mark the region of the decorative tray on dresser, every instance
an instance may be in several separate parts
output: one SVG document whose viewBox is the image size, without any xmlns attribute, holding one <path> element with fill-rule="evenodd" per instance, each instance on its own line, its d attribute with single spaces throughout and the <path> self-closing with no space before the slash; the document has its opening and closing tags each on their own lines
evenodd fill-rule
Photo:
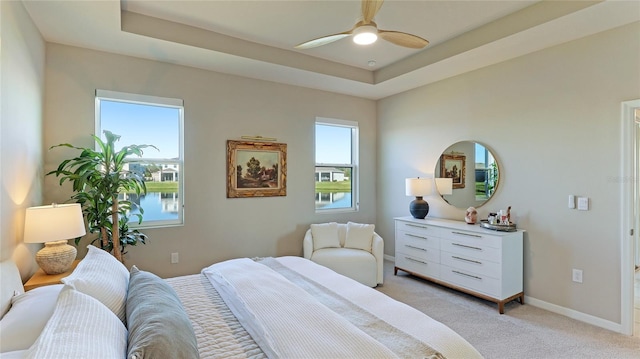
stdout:
<svg viewBox="0 0 640 359">
<path fill-rule="evenodd" d="M 468 294 L 497 303 L 500 314 L 504 314 L 504 304 L 516 299 L 524 305 L 523 274 L 523 230 L 497 231 L 483 228 L 478 225 L 471 225 L 461 221 L 438 219 L 416 219 L 412 217 L 395 217 L 395 259 L 394 276 L 400 270 Z"/>
</svg>

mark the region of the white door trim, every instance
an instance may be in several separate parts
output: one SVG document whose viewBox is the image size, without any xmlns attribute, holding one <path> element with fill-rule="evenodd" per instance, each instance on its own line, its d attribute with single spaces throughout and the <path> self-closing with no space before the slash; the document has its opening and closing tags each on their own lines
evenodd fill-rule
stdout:
<svg viewBox="0 0 640 359">
<path fill-rule="evenodd" d="M 635 227 L 635 201 L 634 194 L 636 183 L 640 178 L 636 178 L 635 168 L 637 159 L 635 155 L 636 145 L 636 131 L 634 117 L 634 110 L 640 107 L 640 99 L 623 102 L 621 108 L 622 131 L 621 166 L 621 176 L 619 180 L 621 187 L 621 265 L 621 329 L 623 334 L 633 335 L 634 317 L 634 282 L 635 260 L 635 248 L 634 237 L 630 231 L 639 231 Z"/>
</svg>

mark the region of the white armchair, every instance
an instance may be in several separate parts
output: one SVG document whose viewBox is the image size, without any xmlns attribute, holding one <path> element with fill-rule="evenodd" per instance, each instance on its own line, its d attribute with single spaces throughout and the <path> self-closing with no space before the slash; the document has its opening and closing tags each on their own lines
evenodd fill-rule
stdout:
<svg viewBox="0 0 640 359">
<path fill-rule="evenodd" d="M 306 232 L 303 242 L 303 253 L 304 257 L 333 270 L 338 273 L 351 278 L 367 286 L 375 287 L 379 284 L 383 284 L 383 269 L 384 241 L 378 234 L 373 231 L 373 225 L 367 225 L 352 223 L 343 224 L 333 222 L 322 224 L 312 224 L 310 229 Z"/>
</svg>

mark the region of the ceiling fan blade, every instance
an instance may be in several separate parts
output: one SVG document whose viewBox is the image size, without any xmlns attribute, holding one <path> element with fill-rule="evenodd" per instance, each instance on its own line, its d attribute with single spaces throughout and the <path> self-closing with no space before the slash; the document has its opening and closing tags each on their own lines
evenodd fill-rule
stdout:
<svg viewBox="0 0 640 359">
<path fill-rule="evenodd" d="M 341 33 L 325 36 L 308 41 L 302 43 L 295 46 L 295 48 L 300 49 L 308 49 L 320 46 L 325 45 L 351 35 L 351 31 L 347 31 Z"/>
<path fill-rule="evenodd" d="M 362 13 L 363 19 L 362 24 L 369 24 L 373 20 L 375 16 L 382 6 L 384 0 L 362 0 Z"/>
<path fill-rule="evenodd" d="M 410 48 L 419 49 L 426 47 L 429 43 L 429 41 L 418 36 L 402 32 L 395 31 L 379 30 L 378 32 L 378 36 L 385 40 L 397 45 Z"/>
</svg>

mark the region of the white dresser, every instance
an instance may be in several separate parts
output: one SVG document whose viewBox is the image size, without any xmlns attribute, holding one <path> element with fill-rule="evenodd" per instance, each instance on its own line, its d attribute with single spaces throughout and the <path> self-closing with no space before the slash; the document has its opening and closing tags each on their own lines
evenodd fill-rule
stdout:
<svg viewBox="0 0 640 359">
<path fill-rule="evenodd" d="M 460 221 L 437 219 L 416 219 L 412 217 L 395 218 L 395 262 L 394 275 L 400 270 L 454 289 L 497 303 L 500 314 L 504 314 L 504 304 L 517 298 L 524 305 L 523 276 L 523 231 L 507 232 L 489 230 L 476 225 L 470 225 Z"/>
</svg>

